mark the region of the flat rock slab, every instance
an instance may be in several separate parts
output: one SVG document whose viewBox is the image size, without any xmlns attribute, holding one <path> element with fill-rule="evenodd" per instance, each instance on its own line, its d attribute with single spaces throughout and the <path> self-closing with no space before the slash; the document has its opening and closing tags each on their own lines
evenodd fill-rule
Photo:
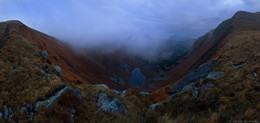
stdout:
<svg viewBox="0 0 260 123">
<path fill-rule="evenodd" d="M 183 78 L 185 79 L 183 79 L 170 89 L 169 93 L 177 93 L 182 91 L 182 90 L 185 86 L 195 82 L 201 79 L 203 79 L 207 76 L 209 72 L 213 70 L 216 66 L 216 61 L 211 61 L 213 62 L 205 63 L 201 65 L 186 76 Z"/>
</svg>

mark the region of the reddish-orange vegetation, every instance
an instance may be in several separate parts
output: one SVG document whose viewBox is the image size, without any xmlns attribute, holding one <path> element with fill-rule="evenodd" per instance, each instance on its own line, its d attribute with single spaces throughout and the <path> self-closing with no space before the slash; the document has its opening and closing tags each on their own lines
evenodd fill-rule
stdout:
<svg viewBox="0 0 260 123">
<path fill-rule="evenodd" d="M 169 96 L 168 91 L 174 86 L 170 84 L 171 85 L 168 85 L 155 91 L 154 91 L 147 96 L 144 100 L 145 104 L 151 104 L 164 101 L 168 100 L 170 98 L 170 94 Z"/>
<path fill-rule="evenodd" d="M 129 86 L 123 85 L 119 86 L 115 84 L 111 84 L 110 77 L 116 74 L 128 80 L 130 77 L 130 73 L 124 70 L 120 65 L 124 63 L 130 64 L 133 68 L 130 68 L 130 72 L 136 65 L 136 61 L 131 56 L 126 53 L 119 51 L 112 53 L 104 55 L 98 55 L 94 53 L 78 53 L 74 52 L 72 48 L 65 44 L 58 41 L 54 38 L 32 29 L 24 25 L 18 21 L 10 21 L 11 28 L 14 28 L 16 31 L 12 33 L 17 33 L 21 34 L 24 38 L 33 43 L 41 50 L 46 50 L 49 56 L 49 60 L 52 64 L 60 66 L 62 70 L 62 74 L 69 82 L 78 83 L 84 83 L 91 84 L 104 83 L 111 87 L 111 88 L 115 88 L 120 90 L 125 89 Z M 114 64 L 119 65 L 114 67 Z M 119 69 L 116 68 L 119 67 Z"/>
</svg>

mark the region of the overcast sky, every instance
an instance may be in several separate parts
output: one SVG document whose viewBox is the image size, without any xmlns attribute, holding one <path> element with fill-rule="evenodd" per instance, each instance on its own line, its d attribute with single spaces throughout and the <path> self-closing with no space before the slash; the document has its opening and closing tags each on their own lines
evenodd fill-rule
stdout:
<svg viewBox="0 0 260 123">
<path fill-rule="evenodd" d="M 73 44 L 81 46 L 90 45 L 108 44 L 119 45 L 132 45 L 128 47 L 147 48 L 158 45 L 162 39 L 166 38 L 171 34 L 186 37 L 191 37 L 196 38 L 204 34 L 215 27 L 224 20 L 229 18 L 237 11 L 241 10 L 253 12 L 260 11 L 260 0 L 0 0 L 0 21 L 13 20 L 19 20 L 25 24 L 40 31 Z"/>
</svg>

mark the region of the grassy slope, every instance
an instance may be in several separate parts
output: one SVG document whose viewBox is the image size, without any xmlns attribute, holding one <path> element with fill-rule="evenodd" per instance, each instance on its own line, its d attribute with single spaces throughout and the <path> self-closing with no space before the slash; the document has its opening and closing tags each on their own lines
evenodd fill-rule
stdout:
<svg viewBox="0 0 260 123">
<path fill-rule="evenodd" d="M 39 52 L 40 50 L 33 44 L 24 39 L 23 37 L 14 33 L 11 36 L 9 32 L 9 38 L 4 46 L 0 51 L 0 109 L 3 113 L 3 105 L 10 106 L 14 112 L 14 115 L 16 120 L 20 119 L 21 120 L 25 118 L 21 111 L 21 107 L 28 103 L 32 103 L 32 104 L 38 100 L 42 100 L 46 98 L 46 95 L 51 94 L 57 89 L 65 85 L 66 81 L 61 78 L 56 76 L 54 68 L 50 65 L 45 62 L 44 61 Z M 34 63 L 41 67 L 48 66 L 50 70 L 49 74 L 53 74 L 53 78 L 47 78 L 46 74 L 42 74 L 40 71 L 35 68 Z M 4 29 L 6 27 L 6 23 L 1 23 L 1 33 Z M 14 28 L 10 27 L 10 32 L 15 32 Z M 16 72 L 15 69 L 22 71 L 20 72 Z M 47 79 L 43 79 L 44 76 Z"/>
<path fill-rule="evenodd" d="M 205 83 L 209 81 L 213 82 L 216 86 L 216 88 L 205 91 L 200 88 L 199 96 L 198 98 L 192 97 L 190 90 L 178 96 L 169 102 L 167 102 L 155 111 L 151 111 L 153 115 L 150 117 L 166 117 L 178 122 L 191 122 L 195 121 L 200 122 L 224 122 L 238 120 L 238 121 L 245 120 L 260 120 L 260 82 L 259 78 L 260 68 L 260 31 L 245 31 L 232 34 L 226 44 L 221 49 L 217 51 L 216 55 L 210 60 L 218 60 L 218 67 L 213 71 L 221 71 L 226 72 L 222 78 L 215 80 L 207 80 L 201 81 L 198 85 Z M 244 63 L 242 62 L 248 63 L 240 68 L 231 68 L 232 64 Z M 253 77 L 254 72 L 258 72 L 258 77 Z M 159 113 L 164 115 L 158 115 Z"/>
</svg>

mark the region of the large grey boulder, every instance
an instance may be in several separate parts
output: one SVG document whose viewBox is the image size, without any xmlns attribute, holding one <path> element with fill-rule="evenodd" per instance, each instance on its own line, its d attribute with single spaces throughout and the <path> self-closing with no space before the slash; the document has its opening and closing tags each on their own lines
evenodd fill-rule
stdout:
<svg viewBox="0 0 260 123">
<path fill-rule="evenodd" d="M 185 86 L 195 82 L 201 79 L 203 79 L 207 76 L 209 72 L 213 70 L 216 66 L 216 61 L 211 61 L 213 62 L 205 63 L 201 65 L 186 76 L 179 82 L 171 88 L 169 92 L 173 94 L 176 93 L 181 92 Z"/>
<path fill-rule="evenodd" d="M 54 102 L 58 102 L 58 101 L 60 97 L 65 91 L 70 90 L 74 93 L 73 94 L 77 96 L 80 100 L 82 99 L 82 95 L 79 89 L 72 89 L 72 87 L 67 86 L 65 87 L 56 93 L 48 99 L 47 100 L 39 101 L 36 103 L 35 110 L 36 111 L 40 105 L 46 105 L 44 106 L 48 107 Z"/>
</svg>

